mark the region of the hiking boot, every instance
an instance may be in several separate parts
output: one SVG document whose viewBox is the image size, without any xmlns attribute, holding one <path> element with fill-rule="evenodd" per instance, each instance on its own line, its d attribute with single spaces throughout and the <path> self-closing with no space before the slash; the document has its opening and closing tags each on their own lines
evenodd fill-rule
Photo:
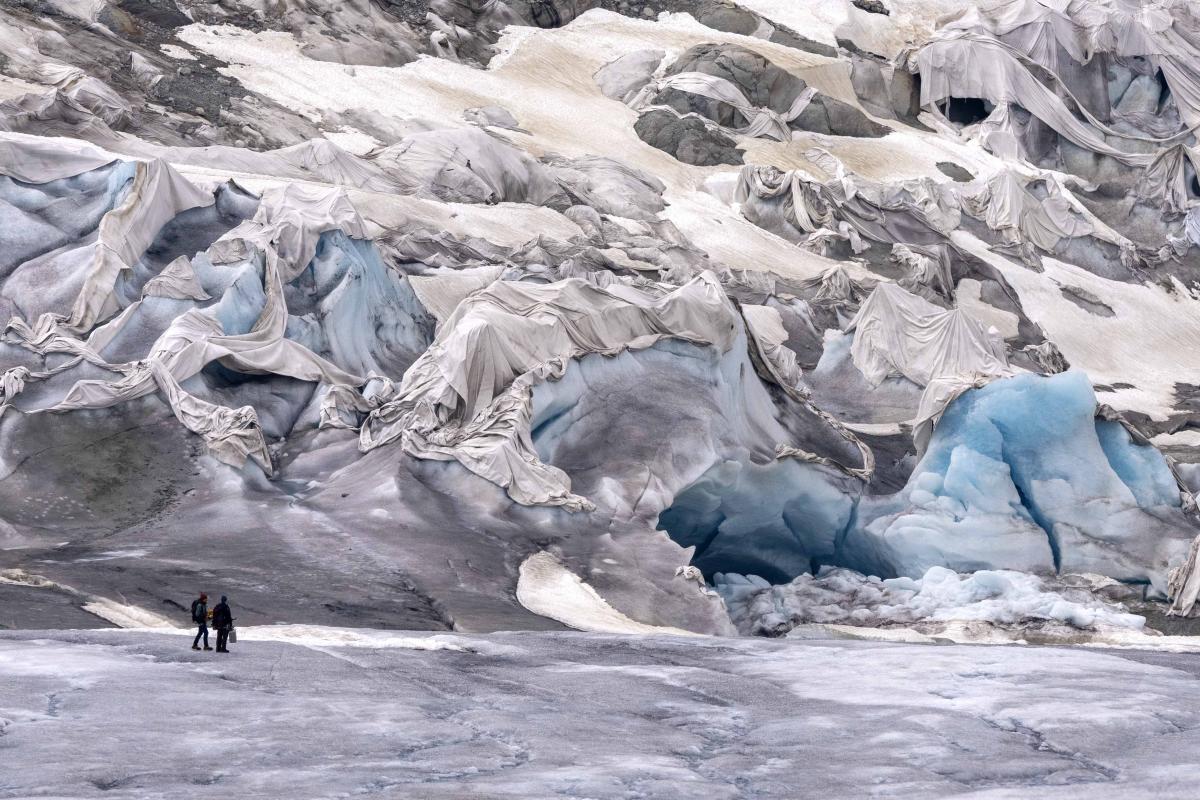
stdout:
<svg viewBox="0 0 1200 800">
<path fill-rule="evenodd" d="M 208 646 L 204 646 L 203 650 L 207 651 L 211 651 L 214 649 Z"/>
<path fill-rule="evenodd" d="M 197 645 L 193 645 L 192 648 L 193 650 L 198 651 L 202 649 Z"/>
</svg>

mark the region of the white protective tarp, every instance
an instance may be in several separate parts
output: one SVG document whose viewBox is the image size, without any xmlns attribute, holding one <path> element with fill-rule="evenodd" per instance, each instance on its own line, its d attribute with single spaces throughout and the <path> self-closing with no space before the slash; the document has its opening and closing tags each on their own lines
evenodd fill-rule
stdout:
<svg viewBox="0 0 1200 800">
<path fill-rule="evenodd" d="M 1002 43 L 987 37 L 965 32 L 952 38 L 939 38 L 919 50 L 917 61 L 922 78 L 921 105 L 931 112 L 936 111 L 936 104 L 950 98 L 982 98 L 998 106 L 1011 104 L 1021 106 L 1071 142 L 1090 151 L 1110 156 L 1127 165 L 1145 167 L 1153 156 L 1123 150 L 1108 144 L 1104 134 L 1116 134 L 1100 122 L 1090 123 L 1078 119 L 1055 92 L 1041 83 L 1031 72 L 1020 56 Z"/>
<path fill-rule="evenodd" d="M 770 363 L 784 385 L 791 387 L 798 386 L 803 374 L 794 352 L 785 346 L 788 336 L 779 311 L 773 307 L 761 305 L 741 304 L 740 308 L 750 334 L 756 340 L 763 355 Z"/>
<path fill-rule="evenodd" d="M 877 386 L 889 377 L 904 377 L 925 389 L 913 426 L 918 448 L 923 449 L 934 423 L 951 401 L 968 388 L 983 384 L 993 378 L 1012 375 L 1000 335 L 960 309 L 943 309 L 893 283 L 880 283 L 866 300 L 846 329 L 855 334 L 850 350 L 853 362 L 871 384 Z"/>
<path fill-rule="evenodd" d="M 196 277 L 190 261 L 186 256 L 179 256 L 162 269 L 160 273 L 146 283 L 142 292 L 142 297 L 163 297 L 172 299 L 201 301 L 212 299 L 199 282 Z"/>
<path fill-rule="evenodd" d="M 58 412 L 107 407 L 160 391 L 176 416 L 187 428 L 203 437 L 216 456 L 238 466 L 250 457 L 270 473 L 271 461 L 252 407 L 233 409 L 206 402 L 189 394 L 179 385 L 214 360 L 245 373 L 279 375 L 346 388 L 361 386 L 366 378 L 349 373 L 285 336 L 289 316 L 282 288 L 311 262 L 321 233 L 337 230 L 355 238 L 366 238 L 363 224 L 343 191 L 290 183 L 264 192 L 255 217 L 223 235 L 206 253 L 215 264 L 248 261 L 261 265 L 265 302 L 256 322 L 246 334 L 226 334 L 214 313 L 194 308 L 175 318 L 142 359 L 125 364 L 108 364 L 98 355 L 139 308 L 141 299 L 82 341 L 68 329 L 45 317 L 32 327 L 17 319 L 8 328 L 21 345 L 42 354 L 66 353 L 122 375 L 118 380 L 82 380 L 75 383 L 60 401 L 39 411 Z M 162 291 L 180 294 L 203 292 L 190 269 L 176 260 L 160 275 Z M 18 386 L 15 374 L 4 383 L 5 403 Z"/>
<path fill-rule="evenodd" d="M 1168 589 L 1172 602 L 1169 615 L 1191 616 L 1200 598 L 1200 536 L 1196 537 L 1190 548 L 1186 562 L 1172 571 L 1169 577 L 1169 585 Z"/>
<path fill-rule="evenodd" d="M 1007 243 L 1029 243 L 1047 252 L 1053 252 L 1061 240 L 1093 235 L 1119 245 L 1126 243 L 1125 239 L 1098 222 L 1058 181 L 1048 178 L 1042 181 L 1047 196 L 1041 199 L 1028 188 L 1033 179 L 1021 174 L 1017 170 L 1005 167 L 960 189 L 961 208 L 970 215 L 984 221 L 990 229 L 999 232 Z"/>
<path fill-rule="evenodd" d="M 44 183 L 81 174 L 106 165 L 118 160 L 117 156 L 83 140 L 51 137 L 44 137 L 12 132 L 0 131 L 0 174 L 27 183 Z"/>
<path fill-rule="evenodd" d="M 31 373 L 27 367 L 20 366 L 11 368 L 0 374 L 0 418 L 3 414 L 11 404 L 12 399 L 23 391 Z"/>
<path fill-rule="evenodd" d="M 1186 0 L 1162 0 L 1153 4 L 1122 0 L 1007 0 L 997 3 L 970 7 L 960 18 L 947 24 L 915 54 L 915 67 L 921 76 L 921 106 L 937 114 L 936 104 L 949 98 L 983 98 L 998 107 L 1012 105 L 1024 108 L 1074 144 L 1131 166 L 1145 167 L 1155 159 L 1142 148 L 1112 144 L 1124 140 L 1169 145 L 1186 131 L 1162 138 L 1124 133 L 1108 126 L 1074 95 L 1065 76 L 1070 68 L 1089 64 L 1101 54 L 1114 58 L 1142 57 L 1161 70 L 1186 130 L 1200 126 L 1200 38 Z"/>
<path fill-rule="evenodd" d="M 94 114 L 113 128 L 119 128 L 129 120 L 132 110 L 128 102 L 101 80 L 87 74 L 81 69 L 69 65 L 42 61 L 34 70 L 34 76 L 40 81 L 50 85 Z"/>
<path fill-rule="evenodd" d="M 484 288 L 499 278 L 505 269 L 504 265 L 490 265 L 424 275 L 411 275 L 408 279 L 417 297 L 425 308 L 437 321 L 440 326 L 452 315 L 461 301 L 473 293 Z"/>
<path fill-rule="evenodd" d="M 878 385 L 888 377 L 901 376 L 920 386 L 926 386 L 936 377 L 977 373 L 1002 374 L 1008 367 L 1003 342 L 977 320 L 959 309 L 943 309 L 893 283 L 878 284 L 846 329 L 854 334 L 851 355 L 854 363 L 872 385 Z"/>
<path fill-rule="evenodd" d="M 63 321 L 63 328 L 80 335 L 121 310 L 115 291 L 121 272 L 132 269 L 164 225 L 180 213 L 193 208 L 211 205 L 215 202 L 214 195 L 194 185 L 177 173 L 164 160 L 136 161 L 134 179 L 120 204 L 104 215 L 99 225 L 92 264 L 74 304 L 69 318 Z"/>
<path fill-rule="evenodd" d="M 216 169 L 226 173 L 242 173 L 325 183 L 379 192 L 394 193 L 400 189 L 402 184 L 390 178 L 373 163 L 353 155 L 327 139 L 313 139 L 292 146 L 263 152 L 229 146 L 146 148 L 147 152 L 177 164 L 185 164 Z"/>
<path fill-rule="evenodd" d="M 146 91 L 152 90 L 166 77 L 161 70 L 139 53 L 133 52 L 130 56 L 130 69 L 136 79 Z"/>
<path fill-rule="evenodd" d="M 834 233 L 847 239 L 855 253 L 866 249 L 864 238 L 889 244 L 899 241 L 914 244 L 929 244 L 942 239 L 959 225 L 960 215 L 954 184 L 942 183 L 926 178 L 887 182 L 872 181 L 852 173 L 841 160 L 822 148 L 811 148 L 804 154 L 809 163 L 828 178 L 818 178 L 808 169 L 783 171 L 771 166 L 748 165 L 742 168 L 733 200 L 742 205 L 743 214 L 770 231 L 789 225 L 797 234 L 819 234 L 824 237 Z"/>
<path fill-rule="evenodd" d="M 610 355 L 648 347 L 668 337 L 729 350 L 739 330 L 737 314 L 715 276 L 707 271 L 681 287 L 645 291 L 620 282 L 604 289 L 579 278 L 544 284 L 498 281 L 463 300 L 441 329 L 432 345 L 408 370 L 396 396 L 369 415 L 360 432 L 360 448 L 368 450 L 399 440 L 405 451 L 421 459 L 457 460 L 473 472 L 506 489 L 512 499 L 525 505 L 556 505 L 572 510 L 588 510 L 591 502 L 571 492 L 567 474 L 537 459 L 530 433 L 532 390 L 539 382 L 561 378 L 572 359 L 595 353 Z"/>
<path fill-rule="evenodd" d="M 1189 188 L 1189 178 L 1199 174 L 1200 154 L 1195 148 L 1182 144 L 1162 149 L 1142 175 L 1136 188 L 1136 194 L 1140 199 L 1156 203 L 1162 206 L 1165 212 L 1172 215 L 1186 214 L 1194 204 Z"/>
<path fill-rule="evenodd" d="M 1143 57 L 1163 72 L 1181 116 L 1188 128 L 1200 125 L 1200 40 L 1193 2 L 1189 0 L 1006 0 L 970 6 L 965 14 L 943 28 L 947 36 L 960 32 L 983 34 L 993 37 L 1041 68 L 1055 75 L 1060 85 L 1071 64 L 1088 64 L 1101 54 L 1117 57 Z"/>
<path fill-rule="evenodd" d="M 499 139 L 478 128 L 471 127 L 451 130 L 436 130 L 413 134 L 374 155 L 373 164 L 406 192 L 431 195 L 449 202 L 495 203 L 509 201 L 542 205 L 557 197 L 565 198 L 551 171 L 522 150 Z"/>
<path fill-rule="evenodd" d="M 756 370 L 763 379 L 782 388 L 786 395 L 820 419 L 845 440 L 857 447 L 862 463 L 859 467 L 848 466 L 835 460 L 789 444 L 777 444 L 775 458 L 791 458 L 834 468 L 865 481 L 871 479 L 875 464 L 873 451 L 844 424 L 818 407 L 811 399 L 807 390 L 801 386 L 802 371 L 792 350 L 786 346 L 788 335 L 778 310 L 770 306 L 740 304 L 739 308 L 746 326 L 749 353 Z"/>
<path fill-rule="evenodd" d="M 745 205 L 759 201 L 768 201 L 767 205 L 756 205 L 754 212 L 759 225 L 771 230 L 784 223 L 793 226 L 798 233 L 811 234 L 820 231 L 833 232 L 849 240 L 855 252 L 861 252 L 865 247 L 856 229 L 846 220 L 837 218 L 832 207 L 823 200 L 815 182 L 798 170 L 783 171 L 771 166 L 746 165 L 742 168 L 734 195 L 734 202 Z"/>
</svg>

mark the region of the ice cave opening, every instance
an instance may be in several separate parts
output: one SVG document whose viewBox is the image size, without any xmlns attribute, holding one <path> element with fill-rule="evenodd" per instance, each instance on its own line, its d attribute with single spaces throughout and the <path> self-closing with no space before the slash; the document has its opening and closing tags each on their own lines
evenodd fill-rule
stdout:
<svg viewBox="0 0 1200 800">
<path fill-rule="evenodd" d="M 793 462 L 782 461 L 765 464 L 726 460 L 707 471 L 701 478 L 682 490 L 659 516 L 657 526 L 683 547 L 695 547 L 691 562 L 711 584 L 717 573 L 756 575 L 772 583 L 786 583 L 807 572 L 816 573 L 820 566 L 831 562 L 840 539 L 852 520 L 854 500 L 825 479 L 817 469 Z"/>
<path fill-rule="evenodd" d="M 1156 71 L 1155 79 L 1159 88 L 1159 99 L 1155 111 L 1157 115 L 1161 115 L 1166 109 L 1171 98 L 1171 88 L 1161 68 Z"/>
<path fill-rule="evenodd" d="M 1162 583 L 1164 565 L 1178 561 L 1191 539 L 1182 518 L 1179 489 L 1168 462 L 1150 445 L 1136 441 L 1123 422 L 1096 417 L 1096 397 L 1085 373 L 1071 371 L 1051 377 L 1024 375 L 998 380 L 962 394 L 945 411 L 923 456 L 900 492 L 866 495 L 835 482 L 823 468 L 786 459 L 761 464 L 745 460 L 721 460 L 675 494 L 658 518 L 657 526 L 682 547 L 693 548 L 691 562 L 709 582 L 719 584 L 718 573 L 755 576 L 770 584 L 788 583 L 806 572 L 817 576 L 821 567 L 841 567 L 882 578 L 919 577 L 933 566 L 969 573 L 981 569 L 1009 569 L 1039 573 L 1097 573 L 1131 584 Z"/>
<path fill-rule="evenodd" d="M 941 105 L 941 109 L 947 118 L 952 122 L 963 127 L 980 122 L 987 118 L 995 107 L 991 103 L 981 98 L 968 97 L 964 98 L 950 97 Z"/>
</svg>

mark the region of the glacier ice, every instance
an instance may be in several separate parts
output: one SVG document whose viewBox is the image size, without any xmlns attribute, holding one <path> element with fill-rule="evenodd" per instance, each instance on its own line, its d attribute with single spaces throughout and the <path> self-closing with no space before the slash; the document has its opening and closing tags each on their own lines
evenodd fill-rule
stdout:
<svg viewBox="0 0 1200 800">
<path fill-rule="evenodd" d="M 479 4 L 289 4 L 276 15 L 257 0 L 187 3 L 186 14 L 140 4 L 58 4 L 50 16 L 24 3 L 0 11 L 0 434 L 0 530 L 24 548 L 0 551 L 4 567 L 44 563 L 55 578 L 100 597 L 135 581 L 150 596 L 212 571 L 203 540 L 219 537 L 268 618 L 325 591 L 338 596 L 314 614 L 447 627 L 553 627 L 564 614 L 529 612 L 514 593 L 522 563 L 554 560 L 635 623 L 727 634 L 730 622 L 702 578 L 745 573 L 783 584 L 834 566 L 916 581 L 934 569 L 1106 574 L 1187 606 L 1198 581 L 1185 565 L 1196 512 L 1176 481 L 1196 471 L 1198 299 L 1196 151 L 1187 134 L 1200 106 L 1191 10 L 1177 0 L 1132 12 L 1125 4 L 968 3 L 862 2 L 623 3 L 508 0 Z M 139 555 L 126 578 L 85 567 L 98 548 Z"/>
<path fill-rule="evenodd" d="M 845 537 L 844 561 L 881 574 L 917 576 L 935 564 L 962 571 L 991 567 L 1039 572 L 1055 570 L 1097 573 L 1165 589 L 1167 568 L 1181 559 L 1192 537 L 1182 512 L 1179 492 L 1161 454 L 1149 446 L 1135 444 L 1118 424 L 1096 419 L 1096 399 L 1086 375 L 1075 370 L 1053 376 L 1019 375 L 964 393 L 949 406 L 933 433 L 930 445 L 905 489 L 894 497 L 866 498 L 858 505 L 857 523 Z"/>
<path fill-rule="evenodd" d="M 1057 589 L 1045 585 L 1037 576 L 1010 570 L 981 570 L 965 575 L 935 565 L 916 578 L 904 577 L 882 579 L 845 569 L 827 567 L 816 574 L 804 574 L 785 584 L 772 585 L 755 575 L 717 574 L 716 585 L 740 631 L 750 634 L 780 636 L 803 624 L 838 624 L 882 627 L 927 624 L 936 629 L 937 624 L 955 622 L 982 622 L 999 626 L 1018 626 L 1036 621 L 1055 623 L 1075 629 L 1118 628 L 1142 630 L 1146 618 L 1130 613 L 1118 604 L 1100 600 L 1085 590 Z"/>
<path fill-rule="evenodd" d="M 853 498 L 814 468 L 792 462 L 761 465 L 727 460 L 715 466 L 675 497 L 670 507 L 659 516 L 658 525 L 683 546 L 696 548 L 690 562 L 709 577 L 721 572 L 754 573 L 782 583 L 809 570 L 812 564 L 833 561 L 838 538 L 849 523 L 854 507 Z"/>
</svg>

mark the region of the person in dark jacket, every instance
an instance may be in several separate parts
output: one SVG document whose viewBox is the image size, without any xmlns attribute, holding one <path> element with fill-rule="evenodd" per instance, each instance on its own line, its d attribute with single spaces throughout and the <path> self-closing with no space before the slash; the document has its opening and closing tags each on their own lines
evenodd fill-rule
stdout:
<svg viewBox="0 0 1200 800">
<path fill-rule="evenodd" d="M 222 596 L 219 604 L 213 609 L 213 626 L 217 632 L 216 652 L 228 653 L 228 642 L 229 634 L 232 628 L 233 619 L 226 596 Z"/>
<path fill-rule="evenodd" d="M 194 600 L 191 607 L 192 621 L 198 625 L 198 632 L 194 640 L 192 647 L 193 650 L 200 650 L 199 642 L 203 636 L 204 645 L 203 649 L 207 651 L 213 649 L 209 646 L 208 637 L 208 628 L 207 623 L 208 619 L 207 600 L 207 595 L 202 592 L 198 599 Z"/>
</svg>

